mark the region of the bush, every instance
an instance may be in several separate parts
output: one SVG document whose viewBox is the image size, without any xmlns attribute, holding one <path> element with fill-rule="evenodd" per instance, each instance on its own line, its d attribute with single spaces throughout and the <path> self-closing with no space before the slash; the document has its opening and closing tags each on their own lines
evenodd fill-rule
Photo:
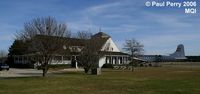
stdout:
<svg viewBox="0 0 200 94">
<path fill-rule="evenodd" d="M 101 67 L 104 68 L 113 68 L 113 65 L 111 64 L 105 64 Z"/>
</svg>

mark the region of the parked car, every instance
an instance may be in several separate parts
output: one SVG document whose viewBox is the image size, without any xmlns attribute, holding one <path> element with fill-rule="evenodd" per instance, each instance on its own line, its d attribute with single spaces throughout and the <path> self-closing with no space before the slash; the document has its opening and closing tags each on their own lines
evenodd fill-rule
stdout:
<svg viewBox="0 0 200 94">
<path fill-rule="evenodd" d="M 5 63 L 0 63 L 0 71 L 3 70 L 7 70 L 8 71 L 9 70 L 9 66 Z"/>
</svg>

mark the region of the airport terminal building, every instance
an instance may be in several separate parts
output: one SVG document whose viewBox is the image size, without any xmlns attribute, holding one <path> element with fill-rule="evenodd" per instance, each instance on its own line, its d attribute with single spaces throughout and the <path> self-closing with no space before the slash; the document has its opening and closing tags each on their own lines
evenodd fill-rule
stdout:
<svg viewBox="0 0 200 94">
<path fill-rule="evenodd" d="M 84 46 L 85 45 L 84 43 L 88 41 L 97 41 L 95 42 L 99 44 L 90 44 L 96 46 L 96 48 L 102 56 L 99 60 L 98 65 L 98 67 L 102 67 L 105 64 L 111 64 L 115 65 L 128 64 L 129 62 L 129 55 L 120 51 L 119 49 L 112 39 L 111 36 L 108 35 L 103 32 L 99 32 L 95 34 L 89 39 L 85 39 L 69 38 L 63 38 L 67 40 L 68 40 L 68 44 L 65 45 L 69 45 L 68 48 L 70 51 L 70 53 L 65 54 L 65 50 L 63 50 L 63 52 L 55 54 L 50 64 L 71 64 L 72 67 L 74 67 L 78 68 L 79 65 L 78 62 L 82 62 L 77 58 L 79 58 L 79 54 Z M 31 61 L 31 56 L 35 54 L 22 54 L 20 55 L 15 55 L 11 56 L 13 57 L 14 64 L 32 64 L 36 65 L 39 64 L 39 63 Z M 63 46 L 64 48 L 64 45 Z"/>
</svg>

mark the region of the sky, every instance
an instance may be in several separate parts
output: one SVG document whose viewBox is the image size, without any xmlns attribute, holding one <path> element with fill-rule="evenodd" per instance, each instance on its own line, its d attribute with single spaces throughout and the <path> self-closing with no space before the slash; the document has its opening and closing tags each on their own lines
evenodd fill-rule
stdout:
<svg viewBox="0 0 200 94">
<path fill-rule="evenodd" d="M 42 17 L 51 16 L 56 18 L 59 22 L 68 24 L 68 29 L 74 34 L 78 31 L 89 31 L 95 34 L 100 30 L 110 35 L 118 47 L 119 49 L 123 50 L 123 46 L 126 40 L 131 39 L 135 39 L 144 45 L 144 54 L 152 55 L 159 54 L 164 55 L 168 55 L 176 50 L 177 44 L 183 44 L 185 48 L 185 55 L 200 55 L 200 11 L 199 0 L 186 0 L 188 1 L 196 2 L 197 3 L 196 7 L 191 7 L 197 9 L 197 13 L 193 14 L 185 14 L 185 7 L 177 8 L 179 7 L 171 7 L 167 6 L 163 7 L 150 6 L 150 7 L 145 6 L 145 3 L 149 1 L 152 4 L 153 1 L 161 3 L 166 1 L 175 2 L 184 2 L 185 0 L 1 0 L 0 7 L 0 50 L 7 50 L 12 44 L 15 38 L 16 32 L 20 32 L 23 28 L 24 22 L 29 22 L 33 19 L 38 17 Z"/>
</svg>

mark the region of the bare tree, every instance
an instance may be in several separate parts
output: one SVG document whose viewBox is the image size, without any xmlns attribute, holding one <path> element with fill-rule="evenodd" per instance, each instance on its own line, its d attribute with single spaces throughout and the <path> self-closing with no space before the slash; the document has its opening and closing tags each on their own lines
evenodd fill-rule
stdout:
<svg viewBox="0 0 200 94">
<path fill-rule="evenodd" d="M 132 70 L 133 72 L 133 66 L 136 65 L 137 67 L 137 61 L 134 60 L 134 56 L 135 57 L 137 58 L 139 54 L 140 56 L 142 54 L 144 50 L 143 47 L 144 47 L 141 43 L 134 39 L 130 39 L 132 40 L 126 40 L 125 44 L 124 45 L 124 50 L 128 52 L 131 56 L 131 60 Z"/>
<path fill-rule="evenodd" d="M 83 39 L 90 39 L 92 35 L 92 33 L 87 31 L 78 31 L 76 37 L 76 38 Z"/>
<path fill-rule="evenodd" d="M 64 45 L 66 46 L 66 40 L 62 38 L 68 36 L 70 36 L 70 32 L 67 29 L 67 25 L 63 23 L 57 23 L 56 19 L 51 17 L 46 17 L 42 18 L 36 18 L 29 22 L 24 24 L 24 29 L 16 35 L 16 37 L 27 42 L 28 42 L 29 45 L 27 50 L 29 50 L 29 53 L 33 55 L 32 59 L 36 60 L 35 61 L 40 63 L 43 71 L 43 77 L 46 76 L 48 69 L 48 65 L 51 63 L 53 56 L 62 50 Z"/>
<path fill-rule="evenodd" d="M 79 56 L 80 56 L 80 62 L 83 67 L 85 71 L 85 73 L 88 73 L 91 69 L 91 72 L 95 71 L 98 67 L 98 63 L 100 58 L 101 58 L 101 55 L 100 55 L 98 50 L 97 47 L 98 42 L 94 40 L 91 39 L 85 42 L 85 45 Z M 99 72 L 98 70 L 97 72 Z"/>
<path fill-rule="evenodd" d="M 89 71 L 90 71 L 95 74 L 94 72 L 95 70 L 97 74 L 98 74 L 97 72 L 101 72 L 99 71 L 101 70 L 97 71 L 98 65 L 99 60 L 101 57 L 100 53 L 99 55 L 99 50 L 98 48 L 99 44 L 98 40 L 94 39 L 95 38 L 91 39 L 92 33 L 87 31 L 80 31 L 78 32 L 77 33 L 76 38 L 78 38 L 84 40 L 83 43 L 84 41 L 84 46 L 82 50 L 79 55 L 80 62 L 79 62 L 83 67 L 85 71 L 85 73 L 89 73 Z"/>
</svg>

